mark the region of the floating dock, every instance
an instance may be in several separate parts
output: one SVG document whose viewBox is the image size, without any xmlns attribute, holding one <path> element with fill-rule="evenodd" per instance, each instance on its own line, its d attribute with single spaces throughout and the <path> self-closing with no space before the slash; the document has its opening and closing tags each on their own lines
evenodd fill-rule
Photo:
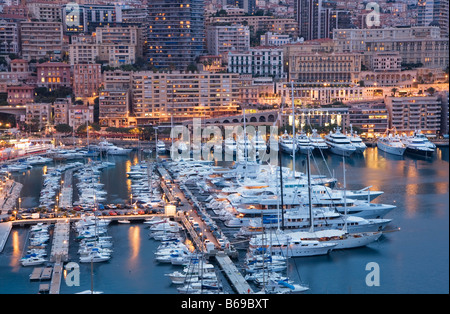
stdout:
<svg viewBox="0 0 450 314">
<path fill-rule="evenodd" d="M 50 262 L 55 262 L 59 258 L 63 263 L 68 261 L 69 242 L 70 226 L 70 222 L 65 220 L 61 220 L 56 223 L 53 236 L 53 240 L 50 258 Z"/>
</svg>

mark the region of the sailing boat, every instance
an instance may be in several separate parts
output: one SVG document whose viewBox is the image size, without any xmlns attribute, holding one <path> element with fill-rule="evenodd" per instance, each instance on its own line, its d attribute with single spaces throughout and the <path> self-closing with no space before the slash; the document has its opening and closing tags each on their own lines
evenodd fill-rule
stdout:
<svg viewBox="0 0 450 314">
<path fill-rule="evenodd" d="M 382 231 L 355 233 L 348 233 L 347 226 L 347 207 L 345 204 L 345 220 L 343 229 L 332 229 L 315 231 L 313 221 L 314 217 L 311 213 L 310 216 L 311 226 L 309 232 L 293 232 L 288 234 L 291 236 L 292 241 L 307 241 L 316 240 L 325 243 L 335 243 L 334 249 L 347 249 L 365 246 L 379 239 L 382 234 Z M 343 155 L 344 183 L 344 202 L 346 205 L 346 197 L 345 166 L 345 158 Z M 309 160 L 309 153 L 307 156 L 308 177 L 310 177 Z M 311 212 L 311 200 L 310 202 L 310 214 Z M 309 185 L 309 192 L 311 189 Z"/>
<path fill-rule="evenodd" d="M 296 233 L 286 232 L 278 227 L 276 231 L 272 231 L 269 233 L 271 237 L 270 252 L 272 256 L 299 257 L 323 255 L 330 253 L 337 244 L 333 242 L 325 241 L 320 241 L 316 239 L 298 239 L 294 237 Z M 264 234 L 258 235 L 252 237 L 249 242 L 249 251 L 252 252 L 263 251 L 267 250 L 269 246 L 264 243 Z M 281 222 L 284 224 L 283 210 L 283 192 L 282 169 L 280 164 L 280 175 L 281 185 L 280 183 L 281 192 L 280 196 L 282 201 L 281 208 L 281 215 L 282 213 Z M 309 193 L 310 202 L 309 203 L 311 227 L 313 229 L 311 198 L 311 194 Z M 308 172 L 308 178 L 309 192 L 311 183 L 309 171 Z M 309 167 L 309 154 L 307 154 L 308 158 L 308 169 Z M 279 158 L 280 163 L 281 163 L 281 158 Z M 283 225 L 282 229 L 284 229 L 284 225 Z"/>
</svg>

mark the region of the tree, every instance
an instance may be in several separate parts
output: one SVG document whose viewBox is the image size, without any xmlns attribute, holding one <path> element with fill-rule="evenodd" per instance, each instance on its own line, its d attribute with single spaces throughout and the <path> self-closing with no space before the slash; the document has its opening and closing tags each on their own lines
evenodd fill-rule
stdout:
<svg viewBox="0 0 450 314">
<path fill-rule="evenodd" d="M 425 91 L 431 96 L 432 96 L 434 95 L 436 91 L 435 88 L 431 87 L 430 87 Z"/>
<path fill-rule="evenodd" d="M 70 133 L 74 130 L 73 129 L 70 125 L 66 124 L 59 124 L 55 126 L 55 130 L 60 133 Z"/>
<path fill-rule="evenodd" d="M 398 92 L 398 89 L 394 87 L 394 88 L 391 89 L 392 96 L 395 97 L 397 92 Z"/>
</svg>

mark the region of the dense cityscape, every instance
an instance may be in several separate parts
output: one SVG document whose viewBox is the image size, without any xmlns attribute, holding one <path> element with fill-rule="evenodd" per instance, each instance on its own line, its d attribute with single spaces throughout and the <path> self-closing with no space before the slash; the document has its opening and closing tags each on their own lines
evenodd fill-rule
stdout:
<svg viewBox="0 0 450 314">
<path fill-rule="evenodd" d="M 131 230 L 151 238 L 156 262 L 186 267 L 175 271 L 170 268 L 157 281 L 169 280 L 167 287 L 156 284 L 146 290 L 130 289 L 131 293 L 197 293 L 246 294 L 261 292 L 267 294 L 374 292 L 367 287 L 380 286 L 375 279 L 359 287 L 323 288 L 304 271 L 309 282 L 290 280 L 285 272 L 296 258 L 317 258 L 350 248 L 386 248 L 392 238 L 403 239 L 401 225 L 412 223 L 407 219 L 421 211 L 408 202 L 407 195 L 427 208 L 418 195 L 427 191 L 436 211 L 448 213 L 449 76 L 449 0 L 0 0 L 0 265 L 22 265 L 22 270 L 0 271 L 0 282 L 17 280 L 17 289 L 1 293 L 76 293 L 60 273 L 70 271 L 71 261 L 79 262 L 90 283 L 82 293 L 124 293 L 113 285 L 96 288 L 94 283 L 102 270 L 91 267 L 95 262 L 115 266 L 119 258 L 117 239 L 128 237 L 134 248 L 136 239 Z M 374 293 L 448 293 L 448 281 L 422 291 L 411 282 Z M 395 274 L 394 256 L 381 255 L 389 261 L 381 266 Z M 360 264 L 375 265 L 368 255 L 359 254 Z M 448 246 L 438 254 L 436 261 L 448 260 Z M 431 230 L 448 232 L 448 224 Z"/>
</svg>

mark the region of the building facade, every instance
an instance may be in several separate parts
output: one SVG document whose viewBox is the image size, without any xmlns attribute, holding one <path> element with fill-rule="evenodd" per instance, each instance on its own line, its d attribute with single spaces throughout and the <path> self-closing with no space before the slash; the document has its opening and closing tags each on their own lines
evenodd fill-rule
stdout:
<svg viewBox="0 0 450 314">
<path fill-rule="evenodd" d="M 232 114 L 237 111 L 238 84 L 238 75 L 229 73 L 180 73 L 182 72 L 170 73 L 134 72 L 132 76 L 132 113 L 138 122 L 138 124 L 159 123 L 170 123 L 173 118 L 174 122 L 186 120 L 196 117 L 200 117 L 204 118 Z"/>
<path fill-rule="evenodd" d="M 226 61 L 228 52 L 233 51 L 240 51 L 238 52 L 247 51 L 250 47 L 250 31 L 248 26 L 240 25 L 210 25 L 207 29 L 207 50 L 208 54 L 213 55 L 221 55 Z"/>
<path fill-rule="evenodd" d="M 286 73 L 284 72 L 283 59 L 283 49 L 276 47 L 254 47 L 246 52 L 229 52 L 228 57 L 228 71 L 232 73 L 246 74 L 250 74 L 257 77 L 273 77 L 278 79 L 286 77 Z"/>
<path fill-rule="evenodd" d="M 37 73 L 37 87 L 45 87 L 51 90 L 56 89 L 62 87 L 71 87 L 71 69 L 70 65 L 65 63 L 59 62 L 47 62 L 36 65 Z"/>
<path fill-rule="evenodd" d="M 91 98 L 99 96 L 99 89 L 102 84 L 101 64 L 75 64 L 73 67 L 73 82 L 72 86 L 75 97 L 84 98 Z"/>
<path fill-rule="evenodd" d="M 148 2 L 148 19 L 149 23 L 148 46 L 148 60 L 151 66 L 160 69 L 184 70 L 190 65 L 194 63 L 197 57 L 204 53 L 206 47 L 205 42 L 204 9 L 204 0 L 156 0 Z"/>
<path fill-rule="evenodd" d="M 28 61 L 33 60 L 39 61 L 38 60 L 49 56 L 49 54 L 57 59 L 61 59 L 63 54 L 63 28 L 61 22 L 26 21 L 27 22 L 21 22 L 21 44 L 22 58 Z"/>
<path fill-rule="evenodd" d="M 432 134 L 436 135 L 440 133 L 441 115 L 441 100 L 436 96 L 397 97 L 387 96 L 385 100 L 386 107 L 388 108 L 390 119 L 390 128 L 396 128 L 397 131 L 401 133 L 411 134 L 416 130 L 421 130 L 425 134 Z"/>
</svg>

